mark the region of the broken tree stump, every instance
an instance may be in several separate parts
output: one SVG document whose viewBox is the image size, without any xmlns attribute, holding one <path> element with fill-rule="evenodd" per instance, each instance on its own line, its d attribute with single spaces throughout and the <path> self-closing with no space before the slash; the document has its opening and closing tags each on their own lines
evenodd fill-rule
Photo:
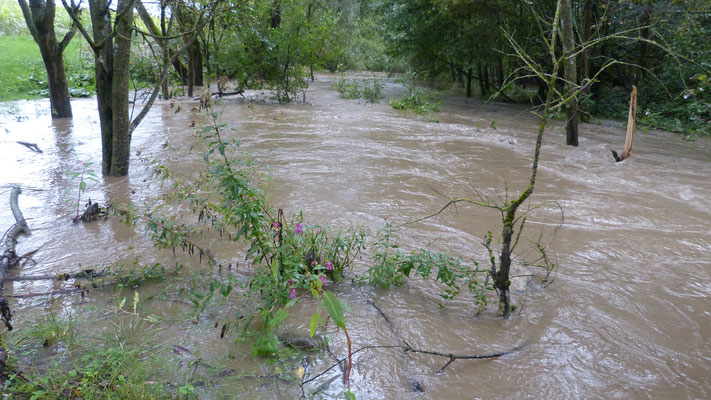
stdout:
<svg viewBox="0 0 711 400">
<path fill-rule="evenodd" d="M 627 158 L 631 155 L 632 146 L 633 142 L 633 138 L 636 127 L 637 99 L 637 88 L 633 85 L 631 94 L 630 103 L 626 133 L 625 143 L 623 152 L 620 157 L 615 150 L 611 150 L 616 162 L 619 162 Z"/>
</svg>

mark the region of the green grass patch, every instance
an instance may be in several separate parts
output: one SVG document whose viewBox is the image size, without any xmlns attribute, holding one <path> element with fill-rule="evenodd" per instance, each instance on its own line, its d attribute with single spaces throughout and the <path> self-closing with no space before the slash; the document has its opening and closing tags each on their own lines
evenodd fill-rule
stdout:
<svg viewBox="0 0 711 400">
<path fill-rule="evenodd" d="M 4 54 L 0 59 L 0 101 L 38 98 L 48 96 L 48 88 L 46 72 L 40 53 L 39 48 L 30 35 L 11 35 L 9 36 L 0 36 L 0 54 Z M 93 91 L 93 59 L 91 53 L 84 46 L 83 40 L 76 35 L 64 53 L 65 66 L 71 93 L 74 96 L 90 95 Z"/>
</svg>

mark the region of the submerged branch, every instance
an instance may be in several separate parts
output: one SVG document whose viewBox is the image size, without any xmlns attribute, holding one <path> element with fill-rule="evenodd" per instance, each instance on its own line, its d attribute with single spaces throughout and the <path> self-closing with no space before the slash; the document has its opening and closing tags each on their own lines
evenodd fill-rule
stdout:
<svg viewBox="0 0 711 400">
<path fill-rule="evenodd" d="M 449 360 L 442 366 L 438 372 L 442 372 L 448 366 L 453 362 L 457 360 L 474 359 L 485 359 L 496 358 L 507 355 L 521 349 L 525 346 L 525 342 L 511 349 L 495 353 L 480 355 L 456 355 L 452 353 L 448 353 L 426 350 L 416 349 L 412 347 L 405 341 L 405 347 L 402 347 L 405 352 L 426 354 L 449 358 Z"/>
<path fill-rule="evenodd" d="M 420 222 L 436 216 L 443 212 L 449 207 L 461 202 L 477 205 L 482 207 L 495 209 L 499 210 L 501 209 L 499 206 L 482 201 L 477 201 L 466 198 L 453 198 L 444 206 L 436 212 L 426 216 L 418 218 L 414 220 L 403 223 L 401 226 L 405 226 Z"/>
</svg>

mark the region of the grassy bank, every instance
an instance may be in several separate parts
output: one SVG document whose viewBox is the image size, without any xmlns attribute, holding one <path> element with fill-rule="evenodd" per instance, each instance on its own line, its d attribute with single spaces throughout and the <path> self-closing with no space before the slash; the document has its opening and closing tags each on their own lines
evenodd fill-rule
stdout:
<svg viewBox="0 0 711 400">
<path fill-rule="evenodd" d="M 46 72 L 38 47 L 30 35 L 9 35 L 0 37 L 0 54 L 4 54 L 0 59 L 0 101 L 38 98 L 47 96 L 48 90 Z M 77 35 L 65 51 L 64 56 L 70 88 L 73 96 L 89 95 L 93 80 L 92 61 L 90 53 L 84 46 L 81 40 Z"/>
</svg>

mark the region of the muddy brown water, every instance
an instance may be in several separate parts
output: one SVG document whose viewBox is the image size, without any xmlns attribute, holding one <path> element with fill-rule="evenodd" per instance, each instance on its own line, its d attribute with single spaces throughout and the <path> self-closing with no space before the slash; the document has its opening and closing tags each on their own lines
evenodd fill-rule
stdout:
<svg viewBox="0 0 711 400">
<path fill-rule="evenodd" d="M 534 203 L 546 203 L 528 222 L 528 235 L 550 237 L 562 217 L 553 200 L 563 209 L 564 222 L 548 248 L 558 265 L 554 282 L 544 290 L 520 277 L 513 296 L 521 311 L 508 320 L 499 319 L 492 308 L 478 314 L 466 297 L 444 302 L 436 285 L 414 278 L 402 287 L 385 290 L 346 284 L 334 289 L 352 309 L 347 318 L 354 346 L 398 344 L 403 340 L 418 348 L 457 354 L 486 354 L 525 344 L 521 350 L 494 360 L 458 360 L 437 374 L 446 359 L 385 349 L 363 351 L 356 356 L 350 389 L 360 398 L 707 398 L 711 396 L 711 317 L 708 297 L 711 293 L 711 146 L 708 140 L 687 141 L 666 132 L 638 132 L 631 160 L 614 164 L 609 149 L 623 146 L 623 129 L 617 123 L 581 124 L 579 148 L 566 147 L 560 123 L 553 122 L 545 137 Z M 233 125 L 243 148 L 267 171 L 270 202 L 291 212 L 303 210 L 308 222 L 336 226 L 359 223 L 372 233 L 389 221 L 396 224 L 435 212 L 447 202 L 446 196 L 477 196 L 471 187 L 492 198 L 521 191 L 527 183 L 537 119 L 524 108 L 447 96 L 436 124 L 392 110 L 385 101 L 372 106 L 341 98 L 329 87 L 335 77 L 322 75 L 310 87 L 306 104 L 283 105 L 229 98 L 215 108 Z M 71 225 L 78 181 L 71 182 L 66 171 L 80 171 L 83 160 L 100 169 L 100 138 L 94 99 L 74 100 L 74 120 L 50 121 L 47 101 L 3 103 L 0 125 L 0 194 L 6 199 L 13 183 L 24 188 L 19 202 L 33 234 L 20 240 L 19 253 L 37 249 L 36 262 L 12 273 L 33 275 L 71 272 L 101 264 L 162 261 L 170 267 L 173 254 L 155 249 L 142 233 L 113 220 Z M 167 353 L 177 381 L 196 373 L 213 381 L 197 388 L 201 398 L 294 398 L 302 394 L 295 384 L 267 377 L 269 367 L 250 356 L 248 345 L 220 338 L 213 323 L 233 311 L 234 303 L 218 299 L 195 324 L 185 320 L 190 314 L 186 289 L 210 272 L 195 260 L 177 255 L 189 267 L 161 284 L 140 288 L 147 312 L 168 319 L 133 334 L 138 338 L 149 335 L 169 349 L 179 346 L 211 366 L 190 372 L 184 351 Z M 187 153 L 195 143 L 191 102 L 183 99 L 181 113 L 168 102 L 159 102 L 133 136 L 131 173 L 125 178 L 105 178 L 90 184 L 85 196 L 102 202 L 131 200 L 141 205 L 165 191 L 139 157 L 157 159 L 188 176 L 196 177 L 202 167 L 199 152 Z M 495 211 L 465 205 L 399 231 L 398 240 L 406 250 L 424 247 L 485 261 L 482 236 L 500 220 Z M 16 326 L 26 329 L 49 311 L 75 315 L 82 331 L 107 333 L 119 328 L 110 315 L 124 293 L 96 290 L 82 298 L 74 295 L 14 300 Z M 67 284 L 43 281 L 22 281 L 6 285 L 9 294 L 51 291 Z M 283 329 L 306 333 L 313 302 L 296 307 Z M 330 365 L 329 357 L 311 356 L 305 366 L 309 377 Z M 331 348 L 335 355 L 345 355 L 343 334 L 331 330 Z M 343 387 L 337 379 L 313 397 L 342 396 Z M 239 251 L 220 247 L 221 262 L 240 262 Z M 306 387 L 307 394 L 339 373 L 334 370 Z M 3 231 L 13 223 L 8 206 L 0 207 Z M 44 151 L 39 155 L 16 143 L 20 140 L 35 143 Z M 390 99 L 402 89 L 390 81 L 384 91 Z M 368 301 L 375 301 L 393 322 L 391 327 Z M 357 274 L 369 265 L 364 258 L 354 267 Z M 418 382 L 424 392 L 414 392 L 411 382 Z M 251 371 L 242 373 L 218 374 L 224 370 Z M 173 207 L 172 213 L 190 213 Z"/>
</svg>

